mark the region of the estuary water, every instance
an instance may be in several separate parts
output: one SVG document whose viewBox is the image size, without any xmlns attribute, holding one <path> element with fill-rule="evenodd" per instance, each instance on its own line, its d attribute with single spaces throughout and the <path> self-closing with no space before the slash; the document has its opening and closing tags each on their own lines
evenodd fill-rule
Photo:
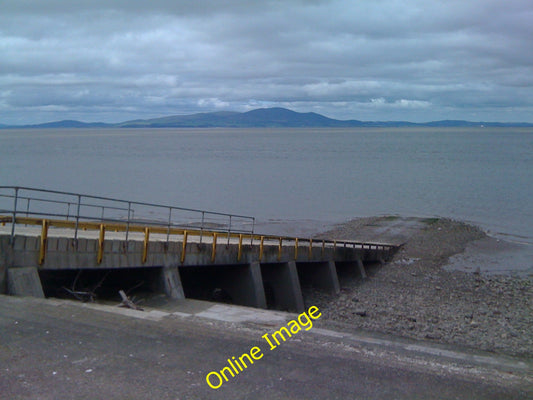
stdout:
<svg viewBox="0 0 533 400">
<path fill-rule="evenodd" d="M 376 215 L 441 216 L 472 222 L 491 232 L 517 242 L 533 243 L 533 128 L 410 128 L 280 129 L 106 129 L 0 130 L 0 185 L 17 185 L 76 192 L 255 216 L 260 220 L 301 220 L 326 222 L 342 222 L 355 217 Z"/>
</svg>

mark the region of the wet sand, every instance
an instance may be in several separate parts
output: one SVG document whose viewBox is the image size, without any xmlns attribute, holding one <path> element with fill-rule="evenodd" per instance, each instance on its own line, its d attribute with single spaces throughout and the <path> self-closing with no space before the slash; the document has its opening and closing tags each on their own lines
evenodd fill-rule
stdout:
<svg viewBox="0 0 533 400">
<path fill-rule="evenodd" d="M 503 240 L 493 237 L 488 236 L 483 238 L 469 243 L 463 252 L 451 257 L 445 267 L 448 270 L 459 270 L 467 272 L 478 272 L 485 275 L 507 275 L 519 277 L 533 277 L 533 245 L 526 243 L 516 243 Z"/>
<path fill-rule="evenodd" d="M 388 264 L 367 267 L 368 278 L 363 281 L 357 274 L 341 277 L 341 295 L 332 295 L 309 288 L 303 288 L 306 303 L 320 308 L 331 325 L 341 329 L 366 330 L 437 342 L 455 344 L 493 352 L 533 358 L 533 276 L 527 268 L 515 268 L 513 263 L 522 263 L 527 257 L 514 256 L 519 247 L 487 236 L 481 229 L 461 222 L 444 219 L 430 219 L 391 217 L 360 218 L 340 225 L 318 236 L 364 240 L 380 239 L 405 243 L 401 249 Z M 489 266 L 488 260 L 495 261 Z"/>
</svg>

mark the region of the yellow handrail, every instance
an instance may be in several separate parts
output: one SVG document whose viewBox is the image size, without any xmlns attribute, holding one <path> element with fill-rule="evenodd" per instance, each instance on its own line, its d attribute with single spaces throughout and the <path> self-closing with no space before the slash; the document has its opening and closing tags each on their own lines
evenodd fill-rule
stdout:
<svg viewBox="0 0 533 400">
<path fill-rule="evenodd" d="M 42 220 L 42 227 L 40 241 L 39 261 L 39 265 L 42 265 L 44 261 L 47 247 L 47 237 L 48 233 L 49 221 L 47 220 Z"/>
<path fill-rule="evenodd" d="M 261 236 L 260 239 L 260 246 L 259 257 L 259 261 L 261 261 L 263 257 L 264 247 L 264 236 Z"/>
<path fill-rule="evenodd" d="M 217 237 L 217 233 L 215 232 L 213 232 L 212 250 L 212 252 L 211 262 L 214 262 L 216 257 L 216 251 Z"/>
<path fill-rule="evenodd" d="M 149 240 L 150 232 L 150 228 L 146 226 L 144 234 L 145 233 L 143 245 L 143 249 L 142 262 L 143 264 L 146 263 L 147 257 Z"/>
<path fill-rule="evenodd" d="M 105 226 L 104 224 L 100 224 L 99 241 L 98 247 L 97 264 L 99 264 L 102 262 L 104 249 L 105 231 Z"/>
<path fill-rule="evenodd" d="M 186 252 L 186 248 L 188 236 L 189 231 L 185 230 L 183 232 L 183 242 L 181 258 L 181 263 L 183 264 L 185 260 Z"/>
<path fill-rule="evenodd" d="M 242 248 L 243 234 L 240 234 L 239 236 L 238 253 L 237 261 L 241 262 L 240 261 L 242 257 Z"/>
</svg>

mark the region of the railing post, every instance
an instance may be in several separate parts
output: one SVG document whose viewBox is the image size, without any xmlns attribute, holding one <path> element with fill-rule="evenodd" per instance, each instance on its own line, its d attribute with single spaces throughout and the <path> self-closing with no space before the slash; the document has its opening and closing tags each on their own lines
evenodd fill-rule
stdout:
<svg viewBox="0 0 533 400">
<path fill-rule="evenodd" d="M 264 248 L 264 236 L 261 236 L 260 239 L 259 257 L 259 261 L 261 261 L 263 256 Z"/>
<path fill-rule="evenodd" d="M 78 236 L 78 231 L 80 214 L 81 202 L 81 195 L 77 194 L 78 199 L 77 206 L 76 219 L 75 230 L 74 239 L 77 240 Z"/>
<path fill-rule="evenodd" d="M 183 236 L 182 251 L 180 260 L 182 264 L 184 263 L 186 255 L 186 251 L 188 236 L 188 231 L 186 230 L 183 231 Z"/>
<path fill-rule="evenodd" d="M 251 236 L 251 240 L 250 245 L 253 245 L 253 241 L 255 228 L 255 217 L 252 217 L 252 223 Z"/>
<path fill-rule="evenodd" d="M 242 257 L 242 246 L 243 234 L 239 234 L 239 238 L 238 253 L 237 261 L 240 262 Z"/>
<path fill-rule="evenodd" d="M 230 242 L 231 231 L 232 219 L 232 215 L 229 215 L 229 221 L 228 234 L 228 238 L 227 243 L 229 246 Z"/>
<path fill-rule="evenodd" d="M 172 207 L 169 207 L 168 225 L 167 228 L 167 243 L 169 242 L 170 232 L 171 225 L 171 221 Z"/>
<path fill-rule="evenodd" d="M 214 262 L 216 257 L 216 253 L 217 237 L 217 233 L 215 232 L 213 232 L 212 253 L 211 258 L 211 262 Z"/>
<path fill-rule="evenodd" d="M 16 218 L 17 206 L 18 196 L 18 192 L 19 188 L 17 187 L 15 187 L 14 207 L 13 209 L 11 233 L 11 237 L 10 241 L 13 246 L 14 242 L 14 238 L 15 230 Z"/>
<path fill-rule="evenodd" d="M 40 240 L 39 262 L 39 265 L 42 265 L 45 259 L 46 252 L 47 248 L 47 237 L 48 233 L 49 221 L 45 219 L 42 222 L 42 228 Z"/>
<path fill-rule="evenodd" d="M 102 224 L 100 224 L 99 238 L 98 245 L 97 264 L 101 264 L 103 257 L 104 248 L 105 232 L 105 226 L 102 222 Z"/>
<path fill-rule="evenodd" d="M 202 242 L 204 226 L 205 216 L 205 211 L 202 211 L 202 217 L 200 231 L 200 241 L 199 239 L 200 245 Z"/>
<path fill-rule="evenodd" d="M 128 213 L 126 227 L 126 242 L 128 241 L 129 233 L 129 229 L 131 214 L 131 201 L 128 201 Z"/>
</svg>

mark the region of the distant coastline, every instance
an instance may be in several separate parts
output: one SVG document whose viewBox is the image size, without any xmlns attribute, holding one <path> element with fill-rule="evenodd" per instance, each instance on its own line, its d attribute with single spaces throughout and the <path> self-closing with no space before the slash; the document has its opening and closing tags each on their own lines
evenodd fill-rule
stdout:
<svg viewBox="0 0 533 400">
<path fill-rule="evenodd" d="M 186 115 L 177 115 L 151 119 L 137 119 L 114 124 L 101 122 L 88 123 L 75 120 L 68 120 L 56 121 L 38 124 L 20 125 L 12 125 L 0 124 L 0 129 L 35 129 L 58 128 L 276 128 L 289 128 L 349 127 L 481 127 L 533 127 L 533 123 L 521 122 L 476 122 L 460 120 L 446 120 L 417 123 L 405 121 L 376 121 L 342 120 L 333 119 L 313 112 L 301 113 L 283 108 L 262 108 L 242 113 L 238 112 L 221 112 L 201 113 Z"/>
</svg>

